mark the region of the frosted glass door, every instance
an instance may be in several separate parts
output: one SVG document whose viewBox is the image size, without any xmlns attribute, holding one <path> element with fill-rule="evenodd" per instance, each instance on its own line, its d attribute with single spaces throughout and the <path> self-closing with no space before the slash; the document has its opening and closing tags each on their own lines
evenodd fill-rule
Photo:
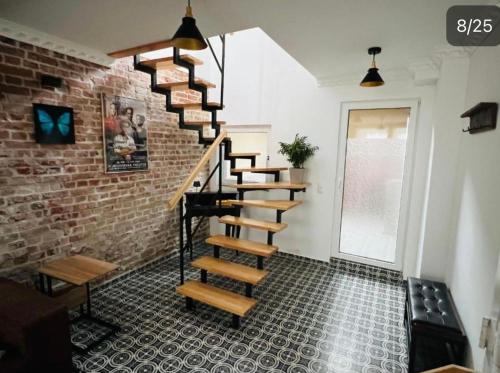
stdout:
<svg viewBox="0 0 500 373">
<path fill-rule="evenodd" d="M 397 108 L 395 109 L 370 109 L 350 110 L 349 114 L 346 149 L 339 252 L 382 262 L 395 263 L 396 257 L 396 247 L 406 148 L 408 121 L 410 112 L 410 108 Z"/>
</svg>

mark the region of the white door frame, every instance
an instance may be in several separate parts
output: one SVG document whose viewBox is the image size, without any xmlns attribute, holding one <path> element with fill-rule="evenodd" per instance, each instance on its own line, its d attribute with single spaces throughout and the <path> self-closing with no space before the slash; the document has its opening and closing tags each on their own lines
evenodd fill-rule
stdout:
<svg viewBox="0 0 500 373">
<path fill-rule="evenodd" d="M 401 271 L 403 264 L 406 242 L 406 237 L 409 211 L 410 209 L 410 195 L 413 176 L 414 145 L 418 112 L 420 102 L 419 99 L 395 99 L 389 100 L 346 102 L 341 103 L 341 111 L 338 138 L 338 149 L 334 204 L 333 235 L 331 254 L 332 257 L 354 261 L 361 263 L 394 270 Z M 410 108 L 410 115 L 408 123 L 406 148 L 399 219 L 398 224 L 398 232 L 396 244 L 396 258 L 394 263 L 385 262 L 379 260 L 366 258 L 340 252 L 340 243 L 342 208 L 344 182 L 349 111 L 360 109 L 370 109 L 403 108 Z"/>
<path fill-rule="evenodd" d="M 269 156 L 269 135 L 271 132 L 272 128 L 271 124 L 241 124 L 239 125 L 225 125 L 224 128 L 228 133 L 229 137 L 231 136 L 231 133 L 264 133 L 268 135 L 267 141 L 267 145 L 266 154 L 261 154 L 266 157 L 266 166 L 268 166 Z M 243 173 L 243 182 L 264 182 L 268 179 L 267 175 L 261 174 L 257 174 Z M 223 183 L 226 184 L 236 183 L 236 176 L 230 176 L 229 167 L 231 166 L 226 162 L 222 162 L 223 176 Z"/>
</svg>

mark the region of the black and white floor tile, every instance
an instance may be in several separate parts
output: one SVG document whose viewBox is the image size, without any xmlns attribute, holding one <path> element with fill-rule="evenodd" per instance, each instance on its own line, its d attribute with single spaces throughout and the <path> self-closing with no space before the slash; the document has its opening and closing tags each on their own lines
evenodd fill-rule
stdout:
<svg viewBox="0 0 500 373">
<path fill-rule="evenodd" d="M 86 356 L 74 355 L 74 365 L 83 372 L 121 372 L 125 373 L 188 372 L 222 373 L 283 372 L 295 373 L 310 372 L 407 372 L 406 336 L 403 324 L 404 290 L 400 274 L 343 261 L 324 263 L 279 253 L 265 264 L 271 273 L 264 283 L 254 288 L 254 296 L 260 303 L 242 322 L 240 330 L 230 328 L 231 315 L 198 303 L 195 311 L 186 311 L 184 299 L 175 293 L 179 278 L 178 257 L 166 258 L 96 289 L 93 293 L 93 310 L 96 315 L 121 325 L 123 329 L 115 338 L 105 341 Z M 92 338 L 87 325 L 75 325 L 72 341 L 86 345 Z M 209 275 L 209 283 L 243 293 L 244 285 Z M 243 263 L 255 265 L 255 257 L 222 251 L 224 256 Z M 187 265 L 187 278 L 199 278 L 199 272 Z"/>
</svg>

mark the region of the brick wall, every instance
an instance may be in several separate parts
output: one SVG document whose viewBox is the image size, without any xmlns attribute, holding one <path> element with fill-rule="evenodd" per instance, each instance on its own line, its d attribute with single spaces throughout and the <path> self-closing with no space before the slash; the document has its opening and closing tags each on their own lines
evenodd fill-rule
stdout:
<svg viewBox="0 0 500 373">
<path fill-rule="evenodd" d="M 81 253 L 121 264 L 121 271 L 132 268 L 177 248 L 178 218 L 176 211 L 167 212 L 164 204 L 203 154 L 203 147 L 197 143 L 197 131 L 178 130 L 177 115 L 164 112 L 164 96 L 150 93 L 149 75 L 134 71 L 131 57 L 117 61 L 109 68 L 104 67 L 10 39 L 0 38 L 0 275 L 23 281 L 30 281 L 41 262 L 72 253 Z M 104 174 L 100 93 L 146 100 L 148 111 L 149 172 L 111 174 Z M 59 104 L 74 108 L 76 145 L 40 145 L 35 143 L 33 133 L 32 103 Z M 40 88 L 39 77 L 43 73 L 63 77 L 65 88 L 53 90 Z M 163 80 L 179 80 L 184 73 L 176 71 L 164 74 Z M 178 94 L 177 101 L 198 99 L 196 92 Z M 203 237 L 209 231 L 206 225 L 200 232 Z"/>
</svg>

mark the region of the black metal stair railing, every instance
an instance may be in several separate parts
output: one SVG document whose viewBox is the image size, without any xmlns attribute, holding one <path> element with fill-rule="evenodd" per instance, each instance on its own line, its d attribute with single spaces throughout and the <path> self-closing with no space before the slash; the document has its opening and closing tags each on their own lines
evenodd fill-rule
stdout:
<svg viewBox="0 0 500 373">
<path fill-rule="evenodd" d="M 207 39 L 212 54 L 221 73 L 220 92 L 220 101 L 219 105 L 208 105 L 208 90 L 207 86 L 196 83 L 195 65 L 187 60 L 183 59 L 178 48 L 173 47 L 173 63 L 188 70 L 188 88 L 201 93 L 201 110 L 210 112 L 211 116 L 211 128 L 215 130 L 215 138 L 220 134 L 220 126 L 217 122 L 217 111 L 223 109 L 224 87 L 225 46 L 225 35 L 221 35 L 220 39 L 222 43 L 222 51 L 221 62 L 217 57 L 209 40 Z M 203 125 L 186 125 L 185 120 L 185 109 L 174 106 L 172 102 L 172 90 L 170 89 L 161 87 L 158 83 L 158 77 L 156 69 L 141 63 L 141 55 L 134 55 L 134 69 L 151 75 L 151 88 L 152 92 L 165 95 L 166 99 L 166 111 L 169 112 L 179 114 L 179 128 L 198 131 L 199 144 L 209 145 L 213 140 L 205 138 L 203 132 Z"/>
</svg>

